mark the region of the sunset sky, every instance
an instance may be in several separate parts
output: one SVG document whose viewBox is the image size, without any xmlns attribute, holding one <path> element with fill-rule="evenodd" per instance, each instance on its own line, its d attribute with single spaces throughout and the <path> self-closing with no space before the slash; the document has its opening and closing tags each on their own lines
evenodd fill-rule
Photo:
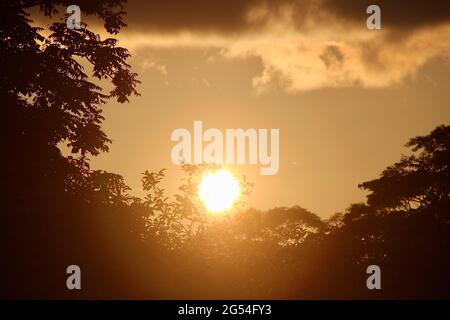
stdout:
<svg viewBox="0 0 450 320">
<path fill-rule="evenodd" d="M 179 184 L 180 170 L 171 162 L 170 153 L 175 143 L 170 140 L 171 132 L 178 128 L 193 129 L 193 120 L 202 120 L 204 128 L 251 128 L 280 129 L 280 170 L 276 176 L 259 176 L 259 165 L 229 167 L 234 172 L 247 175 L 255 184 L 254 192 L 248 199 L 248 205 L 261 209 L 297 204 L 324 217 L 345 209 L 352 203 L 365 200 L 365 193 L 357 187 L 358 183 L 377 177 L 385 167 L 400 159 L 408 151 L 403 146 L 410 137 L 429 133 L 436 126 L 450 122 L 450 4 L 446 1 L 417 4 L 406 1 L 345 1 L 312 0 L 298 1 L 268 1 L 248 0 L 216 2 L 206 1 L 145 1 L 131 0 L 125 6 L 127 27 L 117 36 L 120 45 L 129 49 L 132 55 L 130 63 L 142 82 L 138 89 L 142 96 L 132 98 L 129 104 L 122 105 L 112 102 L 105 108 L 105 131 L 113 141 L 109 151 L 92 160 L 92 167 L 122 174 L 137 195 L 142 195 L 140 180 L 142 171 L 167 168 L 167 185 L 173 193 Z M 366 8 L 371 3 L 381 7 L 382 30 L 369 30 L 366 26 Z M 96 23 L 87 19 L 90 26 Z"/>
</svg>

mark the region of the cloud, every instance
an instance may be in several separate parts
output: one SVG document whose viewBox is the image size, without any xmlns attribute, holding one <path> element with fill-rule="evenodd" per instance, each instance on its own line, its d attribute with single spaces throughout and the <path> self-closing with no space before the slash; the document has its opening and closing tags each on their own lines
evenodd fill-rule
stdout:
<svg viewBox="0 0 450 320">
<path fill-rule="evenodd" d="M 376 4 L 381 8 L 382 22 L 382 26 L 392 30 L 404 32 L 409 32 L 419 28 L 442 24 L 450 22 L 450 5 L 448 0 L 434 0 L 422 1 L 400 0 L 379 0 L 375 1 L 361 0 L 348 0 L 344 1 L 328 0 L 322 0 L 321 2 L 324 9 L 331 13 L 340 19 L 350 21 L 354 23 L 359 23 L 366 19 L 365 10 L 371 4 Z"/>
<path fill-rule="evenodd" d="M 168 76 L 167 66 L 164 64 L 154 60 L 150 60 L 146 58 L 139 64 L 139 72 L 144 73 L 151 70 L 155 72 L 161 76 L 165 85 L 169 85 Z"/>
<path fill-rule="evenodd" d="M 380 32 L 371 37 L 353 35 L 349 34 L 337 41 L 331 41 L 326 38 L 314 37 L 307 35 L 294 34 L 281 38 L 273 38 L 255 42 L 243 41 L 232 43 L 224 52 L 225 56 L 231 58 L 244 58 L 250 56 L 260 57 L 263 67 L 262 73 L 253 79 L 253 84 L 259 93 L 277 81 L 286 92 L 293 92 L 313 90 L 325 87 L 338 87 L 359 86 L 371 88 L 384 87 L 399 84 L 405 79 L 412 76 L 428 61 L 437 57 L 450 57 L 450 25 L 446 25 L 417 31 L 401 41 L 394 42 L 389 40 L 389 36 Z"/>
<path fill-rule="evenodd" d="M 322 53 L 319 57 L 324 63 L 326 67 L 326 68 L 330 69 L 333 68 L 337 68 L 341 65 L 344 60 L 344 56 L 338 46 L 334 45 L 329 45 L 324 49 Z"/>
<path fill-rule="evenodd" d="M 412 29 L 449 22 L 450 18 L 450 6 L 447 0 L 412 1 L 408 0 L 379 0 L 375 1 L 361 0 L 348 0 L 344 1 L 330 0 L 234 0 L 220 1 L 198 0 L 183 1 L 173 0 L 155 0 L 151 1 L 133 0 L 128 0 L 126 7 L 128 24 L 133 28 L 153 32 L 177 32 L 181 31 L 206 32 L 243 32 L 257 28 L 270 23 L 273 17 L 280 16 L 288 7 L 292 14 L 294 25 L 298 28 L 304 29 L 312 21 L 326 24 L 329 19 L 338 20 L 340 24 L 346 24 L 363 25 L 367 17 L 366 8 L 371 4 L 376 4 L 381 7 L 383 26 L 392 30 L 396 29 L 401 30 Z"/>
<path fill-rule="evenodd" d="M 366 29 L 367 7 L 373 1 L 359 0 L 338 1 L 326 0 L 240 0 L 217 1 L 197 0 L 184 1 L 164 0 L 149 1 L 129 0 L 126 6 L 128 27 L 118 36 L 121 45 L 132 50 L 147 46 L 161 48 L 218 48 L 222 57 L 229 59 L 258 58 L 262 65 L 262 72 L 251 79 L 255 90 L 261 92 L 275 84 L 289 93 L 331 87 L 361 86 L 366 87 L 383 87 L 399 84 L 409 77 L 414 76 L 423 65 L 432 59 L 441 57 L 448 58 L 450 51 L 450 6 L 447 0 L 409 1 L 399 0 L 379 0 L 375 3 L 381 7 L 381 30 L 370 30 Z M 160 71 L 164 76 L 165 68 L 147 65 Z M 216 63 L 217 55 L 209 59 L 209 63 Z"/>
<path fill-rule="evenodd" d="M 169 0 L 159 0 L 149 1 L 129 0 L 126 5 L 127 16 L 126 21 L 131 27 L 142 31 L 161 32 L 197 31 L 216 32 L 227 32 L 240 31 L 247 26 L 246 13 L 253 7 L 257 5 L 263 1 L 257 0 L 234 0 L 220 1 L 198 0 L 181 1 Z"/>
</svg>

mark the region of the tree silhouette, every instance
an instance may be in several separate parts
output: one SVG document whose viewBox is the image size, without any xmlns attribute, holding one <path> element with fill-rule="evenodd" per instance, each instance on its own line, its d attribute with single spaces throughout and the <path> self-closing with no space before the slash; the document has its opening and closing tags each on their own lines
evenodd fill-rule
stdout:
<svg viewBox="0 0 450 320">
<path fill-rule="evenodd" d="M 101 107 L 113 98 L 120 102 L 127 102 L 130 95 L 136 95 L 137 75 L 131 71 L 126 61 L 130 56 L 127 50 L 117 46 L 117 41 L 112 38 L 101 40 L 83 23 L 81 29 L 67 29 L 65 18 L 51 24 L 47 30 L 33 26 L 28 11 L 34 10 L 43 16 L 52 17 L 72 3 L 68 1 L 47 1 L 22 0 L 0 2 L 0 61 L 2 68 L 0 79 L 0 100 L 2 104 L 2 150 L 6 161 L 2 168 L 2 193 L 5 199 L 1 213 L 2 255 L 8 258 L 2 278 L 2 296 L 14 295 L 14 291 L 26 295 L 38 294 L 47 287 L 51 295 L 62 290 L 58 285 L 62 280 L 59 275 L 55 280 L 51 273 L 59 274 L 67 262 L 69 251 L 81 261 L 87 261 L 88 255 L 81 252 L 96 236 L 92 235 L 88 225 L 90 213 L 97 202 L 115 206 L 127 197 L 124 193 L 127 189 L 121 177 L 103 172 L 90 172 L 88 158 L 108 150 L 109 140 L 101 127 L 103 119 Z M 107 32 L 115 34 L 125 25 L 123 21 L 123 0 L 105 0 L 101 1 L 78 1 L 84 15 L 92 15 L 103 21 Z M 110 82 L 111 90 L 107 92 L 91 79 L 97 77 L 97 83 Z M 59 148 L 60 143 L 70 147 L 71 156 L 64 156 Z M 85 69 L 92 69 L 92 75 L 88 75 Z M 37 276 L 33 279 L 33 266 Z M 102 216 L 99 208 L 97 215 Z"/>
<path fill-rule="evenodd" d="M 126 102 L 131 94 L 138 94 L 135 88 L 137 83 L 136 74 L 131 72 L 125 60 L 130 56 L 127 50 L 116 45 L 117 41 L 112 38 L 101 40 L 83 24 L 81 29 L 68 30 L 64 19 L 49 26 L 49 36 L 43 36 L 41 28 L 31 26 L 31 21 L 26 10 L 38 6 L 42 15 L 51 16 L 57 13 L 57 9 L 69 5 L 69 1 L 25 1 L 3 2 L 0 7 L 2 16 L 0 61 L 4 67 L 1 77 L 0 93 L 4 106 L 6 130 L 8 134 L 5 151 L 19 161 L 27 155 L 32 155 L 40 166 L 36 165 L 35 170 L 42 170 L 41 174 L 56 174 L 56 170 L 64 171 L 64 165 L 69 167 L 75 163 L 63 160 L 56 147 L 60 143 L 66 143 L 74 154 L 79 154 L 81 159 L 107 151 L 109 140 L 100 127 L 103 120 L 101 106 L 113 98 L 120 102 Z M 108 32 L 117 33 L 124 24 L 122 20 L 122 1 L 110 0 L 94 2 L 83 1 L 79 4 L 86 15 L 95 15 L 104 21 Z M 109 93 L 103 93 L 102 88 L 91 81 L 84 70 L 89 64 L 92 68 L 92 77 L 100 79 L 108 79 L 113 86 Z M 18 164 L 13 175 L 8 175 L 12 183 L 23 168 Z M 118 7 L 117 13 L 111 10 Z"/>
<path fill-rule="evenodd" d="M 387 168 L 378 179 L 362 183 L 361 187 L 371 192 L 368 198 L 368 203 L 371 207 L 378 208 L 388 211 L 402 210 L 410 214 L 416 211 L 426 210 L 448 222 L 449 217 L 450 169 L 450 126 L 440 126 L 433 130 L 430 135 L 412 138 L 406 146 L 411 147 L 413 151 L 419 153 L 404 158 L 399 162 Z"/>
<path fill-rule="evenodd" d="M 449 286 L 450 280 L 447 270 L 450 265 L 449 183 L 450 147 L 450 126 L 439 126 L 428 135 L 411 139 L 407 145 L 414 153 L 384 170 L 380 178 L 359 184 L 369 192 L 367 204 L 352 205 L 344 215 L 340 215 L 339 221 L 324 243 L 333 251 L 346 254 L 344 257 L 336 257 L 335 262 L 341 262 L 342 278 L 351 279 L 350 273 L 363 274 L 364 267 L 373 264 L 380 265 L 385 272 L 383 280 L 384 288 L 383 292 L 369 294 L 363 284 L 363 278 L 358 281 L 359 285 L 345 282 L 338 285 L 342 292 L 346 292 L 345 296 L 356 297 L 367 297 L 378 296 L 394 298 L 410 298 L 414 297 L 441 298 L 450 296 Z"/>
</svg>

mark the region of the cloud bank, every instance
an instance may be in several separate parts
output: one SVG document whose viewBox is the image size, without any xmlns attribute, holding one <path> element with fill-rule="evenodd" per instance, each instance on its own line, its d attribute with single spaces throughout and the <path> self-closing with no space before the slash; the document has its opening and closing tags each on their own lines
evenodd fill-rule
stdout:
<svg viewBox="0 0 450 320">
<path fill-rule="evenodd" d="M 321 0 L 275 1 L 265 0 L 239 0 L 217 1 L 196 0 L 184 1 L 146 1 L 130 0 L 126 6 L 128 27 L 120 38 L 122 44 L 132 49 L 144 47 L 219 47 L 222 57 L 229 59 L 259 58 L 263 67 L 261 74 L 255 76 L 252 82 L 256 91 L 261 92 L 275 84 L 287 92 L 298 92 L 330 87 L 343 87 L 358 86 L 371 88 L 393 86 L 414 75 L 425 63 L 435 58 L 450 59 L 450 5 L 448 0 L 420 1 L 375 1 L 381 8 L 381 30 L 367 30 L 366 25 L 366 9 L 373 1 L 355 0 L 343 1 Z"/>
</svg>

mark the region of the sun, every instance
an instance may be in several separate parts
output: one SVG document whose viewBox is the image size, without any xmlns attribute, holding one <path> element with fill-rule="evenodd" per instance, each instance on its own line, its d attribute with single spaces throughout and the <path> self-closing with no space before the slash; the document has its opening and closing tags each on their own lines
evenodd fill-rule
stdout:
<svg viewBox="0 0 450 320">
<path fill-rule="evenodd" d="M 240 191 L 239 183 L 233 175 L 229 171 L 222 169 L 212 172 L 207 172 L 203 175 L 198 188 L 198 195 L 206 207 L 208 211 L 215 212 L 221 212 L 230 208 L 234 203 L 239 195 Z"/>
</svg>

